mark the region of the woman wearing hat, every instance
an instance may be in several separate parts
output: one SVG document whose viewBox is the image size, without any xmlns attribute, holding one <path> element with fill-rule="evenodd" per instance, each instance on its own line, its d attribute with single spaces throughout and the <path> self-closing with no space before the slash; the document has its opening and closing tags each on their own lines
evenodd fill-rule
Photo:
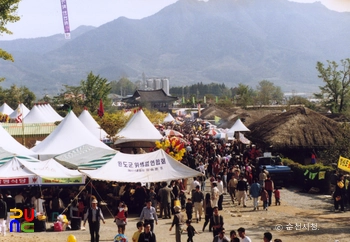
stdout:
<svg viewBox="0 0 350 242">
<path fill-rule="evenodd" d="M 86 221 L 87 219 L 89 223 L 89 229 L 91 237 L 91 242 L 99 242 L 99 235 L 100 225 L 100 221 L 101 219 L 105 225 L 105 222 L 103 214 L 101 208 L 97 207 L 98 201 L 94 197 L 92 201 L 91 203 L 91 207 L 87 209 L 86 213 L 85 213 L 83 226 L 85 227 Z"/>
<path fill-rule="evenodd" d="M 182 228 L 181 228 L 184 222 L 184 216 L 185 215 L 181 214 L 181 207 L 179 206 L 174 206 L 175 213 L 174 215 L 172 224 L 169 230 L 170 232 L 175 224 L 175 228 L 176 242 L 181 242 L 181 236 Z"/>
</svg>

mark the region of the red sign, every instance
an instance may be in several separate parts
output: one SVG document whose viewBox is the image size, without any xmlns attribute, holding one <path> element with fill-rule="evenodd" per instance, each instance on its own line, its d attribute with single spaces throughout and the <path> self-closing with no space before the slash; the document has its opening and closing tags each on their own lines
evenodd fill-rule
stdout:
<svg viewBox="0 0 350 242">
<path fill-rule="evenodd" d="M 4 179 L 0 179 L 0 186 L 4 186 L 19 185 L 24 185 L 29 184 L 29 179 L 28 177 L 24 177 L 22 178 L 14 178 Z"/>
</svg>

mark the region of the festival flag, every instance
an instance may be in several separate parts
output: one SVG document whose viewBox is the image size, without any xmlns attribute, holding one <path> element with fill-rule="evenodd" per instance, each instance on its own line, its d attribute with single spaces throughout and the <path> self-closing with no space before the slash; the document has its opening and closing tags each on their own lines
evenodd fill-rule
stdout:
<svg viewBox="0 0 350 242">
<path fill-rule="evenodd" d="M 20 107 L 18 107 L 17 112 L 17 116 L 15 120 L 16 120 L 16 123 L 22 123 L 22 113 Z"/>
<path fill-rule="evenodd" d="M 221 119 L 220 117 L 216 116 L 214 118 L 215 124 L 219 124 L 219 123 Z"/>
<path fill-rule="evenodd" d="M 69 23 L 68 12 L 66 0 L 61 0 L 61 4 L 62 14 L 64 29 L 65 35 L 65 39 L 70 39 L 70 28 Z"/>
<path fill-rule="evenodd" d="M 100 99 L 100 102 L 99 107 L 97 113 L 98 111 L 98 115 L 101 119 L 104 115 L 104 109 L 102 99 Z"/>
</svg>

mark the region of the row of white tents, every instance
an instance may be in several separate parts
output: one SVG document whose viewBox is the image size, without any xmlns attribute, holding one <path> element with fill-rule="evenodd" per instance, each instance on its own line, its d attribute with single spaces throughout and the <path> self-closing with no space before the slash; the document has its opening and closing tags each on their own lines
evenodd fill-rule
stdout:
<svg viewBox="0 0 350 242">
<path fill-rule="evenodd" d="M 144 154 L 125 154 L 114 150 L 102 142 L 94 135 L 90 131 L 71 111 L 50 135 L 32 149 L 28 149 L 19 143 L 0 126 L 0 166 L 0 176 L 7 184 L 20 185 L 20 180 L 27 185 L 41 184 L 42 185 L 62 183 L 85 182 L 83 177 L 88 176 L 93 179 L 102 180 L 124 182 L 133 182 L 138 181 L 143 182 L 164 181 L 201 175 L 202 174 L 186 166 L 175 160 L 162 150 Z M 118 134 L 120 138 L 126 142 L 137 140 L 139 141 L 141 136 L 148 141 L 154 141 L 159 140 L 163 137 L 151 123 L 141 110 L 133 116 L 125 127 Z M 100 167 L 99 169 L 93 170 L 83 170 L 79 172 L 80 178 L 78 178 L 72 174 L 64 176 L 65 170 L 77 172 L 78 167 Z M 49 173 L 37 174 L 37 170 L 56 171 L 56 173 L 51 175 Z M 93 118 L 85 109 L 82 118 L 89 119 L 88 115 Z M 44 168 L 38 168 L 38 164 L 44 164 L 49 164 Z M 66 166 L 75 169 L 73 170 L 66 168 Z M 0 186 L 5 186 L 5 184 L 0 183 Z M 138 129 L 136 134 L 134 129 Z"/>
<path fill-rule="evenodd" d="M 34 177 L 39 184 L 47 184 L 43 182 L 51 179 L 53 185 L 55 181 L 71 181 L 66 177 L 63 176 L 62 165 L 75 169 L 79 169 L 79 167 L 88 167 L 99 168 L 95 170 L 82 170 L 81 172 L 93 179 L 123 182 L 132 182 L 136 181 L 145 182 L 162 181 L 197 176 L 202 174 L 183 165 L 161 150 L 144 154 L 125 154 L 114 150 L 102 142 L 98 137 L 102 131 L 87 110 L 84 110 L 82 114 L 77 118 L 72 110 L 67 115 L 53 132 L 41 142 L 30 150 L 18 143 L 0 124 L 0 159 L 6 161 L 0 168 L 0 175 L 1 179 L 20 179 L 24 173 L 14 174 L 19 171 L 23 172 L 25 166 L 32 172 L 35 170 L 57 170 L 57 173 L 49 177 L 47 172 L 44 177 L 37 173 L 34 175 L 26 175 L 28 181 Z M 117 134 L 118 138 L 118 143 L 138 141 L 149 141 L 153 142 L 161 139 L 162 135 L 160 133 L 149 120 L 141 109 L 132 117 L 124 128 Z M 46 168 L 35 168 L 37 164 L 44 163 L 39 159 L 51 164 L 60 165 L 60 169 L 56 168 L 50 168 L 47 164 Z M 27 163 L 20 159 L 18 155 L 31 157 L 37 161 Z M 81 120 L 90 120 L 92 126 L 86 127 Z M 83 178 L 76 179 L 72 174 L 70 174 L 72 181 L 82 182 Z M 8 171 L 1 174 L 2 169 Z"/>
</svg>

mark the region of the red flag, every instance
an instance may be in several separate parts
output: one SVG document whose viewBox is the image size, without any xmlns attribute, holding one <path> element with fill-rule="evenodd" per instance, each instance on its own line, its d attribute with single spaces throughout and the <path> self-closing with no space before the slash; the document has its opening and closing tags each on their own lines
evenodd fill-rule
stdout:
<svg viewBox="0 0 350 242">
<path fill-rule="evenodd" d="M 104 113 L 104 109 L 102 99 L 100 99 L 100 104 L 98 110 L 98 115 L 101 119 L 103 117 Z"/>
<path fill-rule="evenodd" d="M 17 116 L 15 120 L 16 120 L 16 123 L 22 123 L 22 113 L 20 108 L 18 108 L 17 111 Z"/>
</svg>

